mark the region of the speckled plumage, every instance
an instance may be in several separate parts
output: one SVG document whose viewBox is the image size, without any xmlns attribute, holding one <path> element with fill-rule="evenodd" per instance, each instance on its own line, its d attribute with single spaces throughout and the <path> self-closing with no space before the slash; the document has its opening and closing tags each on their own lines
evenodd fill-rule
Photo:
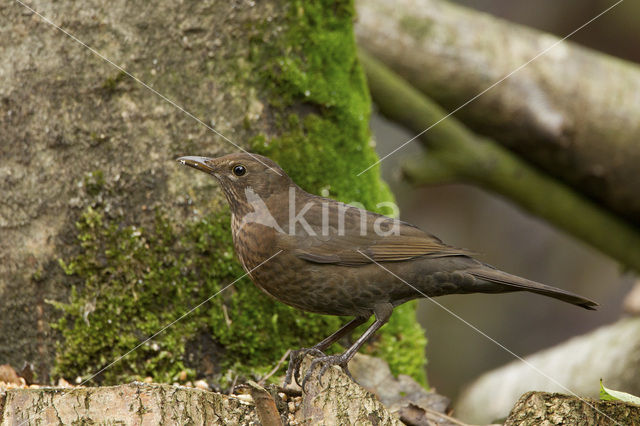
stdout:
<svg viewBox="0 0 640 426">
<path fill-rule="evenodd" d="M 589 309 L 594 309 L 597 304 L 578 295 L 503 272 L 472 258 L 467 251 L 446 245 L 437 238 L 409 224 L 308 193 L 297 186 L 276 163 L 265 157 L 253 154 L 234 154 L 214 159 L 199 157 L 182 157 L 179 161 L 213 175 L 220 183 L 232 210 L 232 229 L 236 253 L 244 268 L 258 287 L 276 299 L 302 310 L 331 315 L 355 316 L 354 324 L 363 322 L 373 314 L 378 319 L 365 334 L 338 360 L 328 356 L 321 359 L 341 364 L 346 370 L 346 364 L 363 342 L 388 319 L 394 307 L 415 298 L 460 293 L 498 293 L 524 290 L 552 297 Z M 311 349 L 316 352 L 322 351 L 356 325 L 350 324 Z M 240 165 L 244 171 L 243 175 L 236 175 L 235 170 Z"/>
</svg>

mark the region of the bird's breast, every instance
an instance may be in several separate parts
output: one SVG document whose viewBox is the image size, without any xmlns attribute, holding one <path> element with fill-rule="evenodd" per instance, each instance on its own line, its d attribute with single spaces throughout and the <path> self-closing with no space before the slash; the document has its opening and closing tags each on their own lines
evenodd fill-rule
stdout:
<svg viewBox="0 0 640 426">
<path fill-rule="evenodd" d="M 265 262 L 270 258 L 278 253 L 278 249 L 275 242 L 275 231 L 271 228 L 262 224 L 254 222 L 247 222 L 235 215 L 232 215 L 232 231 L 235 250 L 238 257 L 244 269 L 253 278 L 255 275 L 253 270 L 264 266 L 271 261 Z"/>
</svg>

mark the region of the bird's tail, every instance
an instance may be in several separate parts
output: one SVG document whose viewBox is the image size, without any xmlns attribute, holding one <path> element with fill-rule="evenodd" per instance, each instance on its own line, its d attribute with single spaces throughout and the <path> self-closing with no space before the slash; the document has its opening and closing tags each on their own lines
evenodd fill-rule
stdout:
<svg viewBox="0 0 640 426">
<path fill-rule="evenodd" d="M 506 286 L 508 288 L 513 288 L 513 291 L 523 290 L 555 298 L 565 302 L 579 306 L 589 310 L 595 310 L 599 304 L 595 302 L 568 291 L 557 288 L 526 279 L 498 270 L 486 265 L 486 267 L 472 269 L 466 271 L 475 277 L 485 281 Z"/>
</svg>

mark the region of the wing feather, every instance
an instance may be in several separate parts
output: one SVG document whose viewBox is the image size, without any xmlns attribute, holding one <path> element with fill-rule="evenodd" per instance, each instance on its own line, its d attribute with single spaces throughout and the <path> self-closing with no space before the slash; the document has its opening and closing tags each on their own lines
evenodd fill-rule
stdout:
<svg viewBox="0 0 640 426">
<path fill-rule="evenodd" d="M 356 237 L 350 236 L 335 236 L 330 239 L 318 240 L 303 248 L 299 247 L 293 250 L 297 257 L 311 262 L 352 266 L 362 265 L 374 262 L 392 262 L 405 261 L 420 257 L 430 257 L 463 256 L 473 254 L 467 250 L 448 246 L 435 237 L 425 233 L 422 237 L 401 235 L 385 236 L 374 235 L 368 238 L 361 236 Z"/>
<path fill-rule="evenodd" d="M 344 204 L 331 200 L 313 197 L 312 205 L 305 216 L 315 231 L 315 236 L 304 233 L 293 235 L 282 233 L 278 235 L 281 249 L 293 252 L 298 258 L 314 263 L 356 266 L 379 262 L 395 262 L 406 261 L 420 257 L 466 256 L 473 254 L 466 250 L 446 245 L 438 238 L 421 230 L 413 225 L 374 213 L 351 207 L 345 210 Z M 333 226 L 329 235 L 323 235 L 318 225 L 322 223 L 323 208 L 318 200 L 329 203 L 329 208 L 333 214 L 340 208 L 344 215 L 344 226 L 340 228 Z M 361 227 L 364 222 L 367 231 L 362 235 Z M 387 232 L 393 230 L 398 232 Z"/>
</svg>

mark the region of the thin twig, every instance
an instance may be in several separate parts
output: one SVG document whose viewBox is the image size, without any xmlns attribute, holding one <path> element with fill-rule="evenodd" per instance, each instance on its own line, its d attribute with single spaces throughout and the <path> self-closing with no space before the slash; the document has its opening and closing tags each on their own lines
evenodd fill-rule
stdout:
<svg viewBox="0 0 640 426">
<path fill-rule="evenodd" d="M 262 386 L 266 381 L 267 380 L 278 371 L 284 362 L 291 352 L 291 349 L 288 349 L 281 358 L 273 369 L 266 375 L 258 381 L 258 384 Z"/>
<path fill-rule="evenodd" d="M 232 395 L 235 389 L 238 377 L 237 373 L 234 377 L 234 379 L 231 386 L 230 386 L 228 394 L 229 396 Z"/>
</svg>

